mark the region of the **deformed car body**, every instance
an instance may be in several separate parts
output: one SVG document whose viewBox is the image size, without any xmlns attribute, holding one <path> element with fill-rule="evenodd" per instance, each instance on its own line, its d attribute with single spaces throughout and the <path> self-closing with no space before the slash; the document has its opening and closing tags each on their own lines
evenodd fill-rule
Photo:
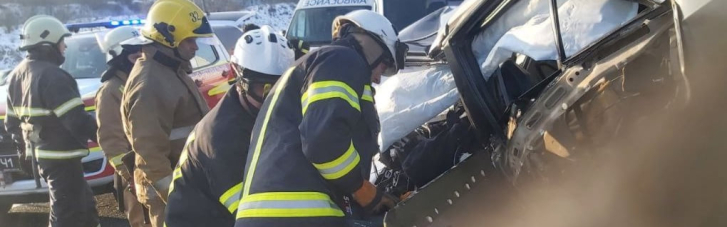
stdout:
<svg viewBox="0 0 727 227">
<path fill-rule="evenodd" d="M 715 38 L 704 38 L 704 34 L 713 34 L 716 25 L 727 20 L 714 11 L 727 6 L 724 1 L 708 1 L 632 0 L 639 6 L 637 14 L 574 53 L 567 55 L 564 46 L 560 23 L 551 23 L 557 58 L 536 60 L 521 53 L 515 53 L 511 58 L 501 62 L 491 75 L 483 75 L 482 64 L 473 52 L 473 43 L 477 36 L 488 29 L 514 5 L 524 1 L 510 0 L 496 0 L 478 1 L 470 0 L 464 2 L 440 31 L 428 53 L 433 60 L 448 62 L 468 118 L 472 122 L 480 147 L 473 155 L 422 187 L 386 214 L 385 226 L 488 226 L 517 225 L 513 218 L 492 219 L 488 214 L 497 213 L 505 194 L 516 194 L 523 186 L 535 182 L 552 181 L 575 166 L 590 164 L 595 153 L 610 149 L 613 141 L 627 139 L 641 129 L 653 127 L 654 122 L 673 112 L 685 109 L 693 101 L 695 79 L 704 85 L 705 77 L 696 73 L 702 69 L 690 65 L 708 66 L 724 69 L 716 58 L 705 58 L 708 48 L 726 51 L 727 43 Z M 555 0 L 550 2 L 550 20 L 559 22 L 557 4 Z M 493 190 L 502 194 L 492 195 Z"/>
</svg>

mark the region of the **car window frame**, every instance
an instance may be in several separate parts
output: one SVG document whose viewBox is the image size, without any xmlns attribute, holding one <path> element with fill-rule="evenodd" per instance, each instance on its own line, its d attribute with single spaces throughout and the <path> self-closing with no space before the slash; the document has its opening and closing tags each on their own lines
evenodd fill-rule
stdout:
<svg viewBox="0 0 727 227">
<path fill-rule="evenodd" d="M 222 45 L 220 44 L 218 45 L 206 44 L 203 46 L 210 46 L 215 57 L 215 60 L 211 62 L 208 64 L 202 65 L 198 65 L 196 59 L 199 55 L 195 55 L 195 58 L 191 59 L 190 61 L 193 70 L 197 70 L 209 67 L 217 64 L 222 58 L 220 54 L 219 53 L 218 49 Z M 216 35 L 214 38 L 217 39 Z M 220 48 L 224 48 L 224 46 L 223 46 Z"/>
</svg>

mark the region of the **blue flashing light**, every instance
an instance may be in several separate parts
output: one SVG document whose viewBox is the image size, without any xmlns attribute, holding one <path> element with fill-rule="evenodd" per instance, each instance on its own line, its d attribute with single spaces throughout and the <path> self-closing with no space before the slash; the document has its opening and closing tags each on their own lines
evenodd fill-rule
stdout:
<svg viewBox="0 0 727 227">
<path fill-rule="evenodd" d="M 111 25 L 114 26 L 118 26 L 120 23 L 117 21 L 111 21 Z"/>
<path fill-rule="evenodd" d="M 140 22 L 140 24 L 145 24 L 146 22 L 146 20 L 145 19 L 141 19 Z"/>
<path fill-rule="evenodd" d="M 131 24 L 135 25 L 138 24 L 139 24 L 139 20 L 131 20 Z"/>
<path fill-rule="evenodd" d="M 121 22 L 125 25 L 129 25 L 130 23 L 130 21 L 129 20 L 125 20 Z"/>
</svg>

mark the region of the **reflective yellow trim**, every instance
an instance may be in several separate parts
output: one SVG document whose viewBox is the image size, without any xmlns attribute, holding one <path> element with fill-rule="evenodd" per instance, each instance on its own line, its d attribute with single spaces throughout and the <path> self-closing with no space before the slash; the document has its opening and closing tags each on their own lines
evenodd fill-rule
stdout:
<svg viewBox="0 0 727 227">
<path fill-rule="evenodd" d="M 85 109 L 85 111 L 94 111 L 96 110 L 96 106 L 86 106 Z"/>
<path fill-rule="evenodd" d="M 8 116 L 12 117 L 16 117 L 17 119 L 17 116 L 14 109 L 11 107 L 6 110 L 6 115 L 2 117 Z"/>
<path fill-rule="evenodd" d="M 240 200 L 240 194 L 242 193 L 242 189 L 243 185 L 241 181 L 240 183 L 232 187 L 225 192 L 219 199 L 220 203 L 224 205 L 228 210 L 230 213 L 234 213 L 238 208 L 238 207 Z"/>
<path fill-rule="evenodd" d="M 374 101 L 372 90 L 371 86 L 367 85 L 365 85 L 363 94 L 362 99 L 362 100 L 372 102 Z"/>
<path fill-rule="evenodd" d="M 299 40 L 298 44 L 298 48 L 302 53 L 306 54 L 310 51 L 307 49 L 303 48 L 303 46 L 304 42 L 301 40 Z"/>
<path fill-rule="evenodd" d="M 50 115 L 52 112 L 49 110 L 41 108 L 38 108 L 24 107 L 17 106 L 13 108 L 18 117 L 24 117 L 46 116 Z"/>
<path fill-rule="evenodd" d="M 73 98 L 67 101 L 56 108 L 53 111 L 57 117 L 60 117 L 75 107 L 80 105 L 84 105 L 80 97 L 76 97 L 78 98 Z"/>
<path fill-rule="evenodd" d="M 273 95 L 271 98 L 269 106 L 265 113 L 265 117 L 260 130 L 257 140 L 255 144 L 255 148 L 250 165 L 247 172 L 246 178 L 244 182 L 244 188 L 242 196 L 243 198 L 249 194 L 250 187 L 256 168 L 265 135 L 268 124 L 270 120 L 271 115 L 274 110 L 283 87 L 285 87 L 285 84 L 281 84 L 277 86 Z M 293 67 L 288 69 L 280 81 L 284 81 L 286 84 L 292 73 L 295 68 Z"/>
<path fill-rule="evenodd" d="M 123 164 L 122 158 L 124 157 L 126 153 L 122 153 L 122 154 L 117 155 L 108 160 L 114 167 L 117 167 Z"/>
<path fill-rule="evenodd" d="M 309 105 L 317 101 L 333 98 L 340 98 L 344 100 L 349 103 L 352 107 L 359 111 L 360 111 L 360 107 L 357 93 L 350 86 L 345 83 L 338 81 L 319 81 L 321 82 L 316 82 L 310 85 L 307 91 L 302 95 L 301 100 L 302 110 L 302 114 L 305 114 Z"/>
<path fill-rule="evenodd" d="M 6 118 L 6 116 L 4 115 L 0 115 L 0 120 L 5 120 Z"/>
<path fill-rule="evenodd" d="M 67 159 L 83 157 L 87 156 L 89 152 L 87 149 L 82 149 L 72 150 L 62 151 L 46 150 L 36 149 L 36 157 L 40 159 Z"/>
<path fill-rule="evenodd" d="M 213 96 L 226 93 L 230 88 L 231 86 L 228 82 L 224 81 L 221 82 L 213 88 L 208 91 L 208 95 L 211 96 Z"/>
<path fill-rule="evenodd" d="M 89 151 L 92 152 L 100 152 L 101 150 L 102 149 L 98 146 L 94 147 L 89 148 Z"/>
<path fill-rule="evenodd" d="M 343 212 L 332 201 L 328 195 L 318 192 L 265 192 L 244 196 L 240 201 L 238 209 L 237 218 L 281 217 L 279 218 L 292 217 L 344 217 Z"/>
<path fill-rule="evenodd" d="M 360 160 L 360 156 L 355 149 L 353 143 L 351 142 L 350 146 L 346 152 L 342 155 L 336 159 L 330 162 L 318 164 L 314 163 L 313 164 L 315 167 L 325 179 L 332 180 L 338 179 L 344 176 L 357 166 Z"/>
<path fill-rule="evenodd" d="M 182 177 L 182 175 L 181 168 L 177 167 L 178 168 L 175 168 L 172 174 L 172 180 L 169 185 L 169 189 L 168 194 L 167 196 L 171 195 L 171 194 L 174 190 L 174 182 L 178 179 Z"/>
</svg>

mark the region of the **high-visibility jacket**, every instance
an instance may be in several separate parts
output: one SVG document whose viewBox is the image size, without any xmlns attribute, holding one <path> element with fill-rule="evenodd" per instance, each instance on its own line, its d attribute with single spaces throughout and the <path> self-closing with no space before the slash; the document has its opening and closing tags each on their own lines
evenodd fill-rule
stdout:
<svg viewBox="0 0 727 227">
<path fill-rule="evenodd" d="M 241 97 L 237 86 L 233 86 L 222 99 L 197 125 L 188 139 L 178 165 L 174 171 L 174 179 L 170 188 L 166 211 L 166 227 L 197 226 L 234 226 L 235 216 L 242 186 L 244 164 L 247 154 L 256 114 L 243 108 Z"/>
<path fill-rule="evenodd" d="M 7 131 L 17 138 L 22 138 L 21 122 L 26 122 L 33 126 L 34 130 L 39 129 L 39 141 L 35 142 L 35 154 L 38 159 L 69 159 L 85 157 L 89 152 L 87 145 L 89 139 L 95 140 L 96 123 L 93 116 L 86 112 L 75 79 L 68 73 L 58 66 L 63 63 L 63 58 L 58 51 L 48 46 L 28 52 L 28 56 L 10 73 L 5 124 Z"/>
<path fill-rule="evenodd" d="M 177 163 L 185 143 L 186 139 L 195 126 L 209 110 L 207 103 L 202 97 L 195 82 L 188 75 L 191 71 L 190 62 L 175 56 L 173 49 L 155 43 L 142 46 L 142 55 L 137 61 L 130 74 L 126 84 L 121 106 L 122 116 L 125 133 L 136 156 L 136 168 L 134 172 L 134 179 L 137 186 L 137 195 L 142 202 L 159 195 L 165 201 L 168 194 L 168 188 L 172 180 L 173 167 Z"/>
<path fill-rule="evenodd" d="M 131 152 L 131 147 L 124 133 L 120 109 L 122 96 L 125 84 L 128 77 L 127 73 L 116 67 L 111 67 L 103 74 L 102 78 L 107 78 L 103 83 L 96 95 L 95 99 L 98 129 L 97 133 L 99 145 L 102 149 L 104 154 L 117 172 L 121 176 L 126 180 L 131 179 L 131 174 L 122 162 L 122 158 L 126 153 Z"/>
<path fill-rule="evenodd" d="M 238 208 L 235 226 L 241 227 L 314 226 L 318 227 L 343 226 L 345 222 L 344 216 L 349 211 L 345 204 L 356 203 L 340 199 L 345 195 L 349 195 L 361 187 L 364 180 L 368 178 L 372 156 L 378 151 L 377 137 L 379 129 L 378 117 L 374 105 L 371 87 L 371 72 L 357 43 L 351 39 L 343 39 L 310 53 L 296 61 L 296 66 L 287 71 L 277 83 L 262 106 L 255 125 L 248 157 L 242 196 Z"/>
</svg>

